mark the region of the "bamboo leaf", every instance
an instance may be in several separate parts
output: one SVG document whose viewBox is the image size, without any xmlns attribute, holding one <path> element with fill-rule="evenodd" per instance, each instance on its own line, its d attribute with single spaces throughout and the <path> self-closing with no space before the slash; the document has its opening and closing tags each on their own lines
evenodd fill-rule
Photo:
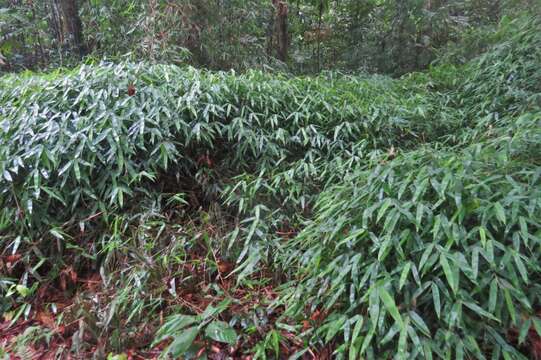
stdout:
<svg viewBox="0 0 541 360">
<path fill-rule="evenodd" d="M 455 273 L 452 271 L 446 256 L 442 253 L 441 255 L 440 253 L 440 265 L 442 266 L 445 276 L 450 287 L 454 294 L 457 292 L 456 284 L 457 282 L 455 278 Z"/>
<path fill-rule="evenodd" d="M 399 325 L 401 329 L 402 328 L 404 327 L 404 324 L 401 316 L 394 300 L 388 291 L 386 290 L 382 287 L 381 286 L 378 290 L 379 295 L 386 309 L 389 313 Z"/>
</svg>

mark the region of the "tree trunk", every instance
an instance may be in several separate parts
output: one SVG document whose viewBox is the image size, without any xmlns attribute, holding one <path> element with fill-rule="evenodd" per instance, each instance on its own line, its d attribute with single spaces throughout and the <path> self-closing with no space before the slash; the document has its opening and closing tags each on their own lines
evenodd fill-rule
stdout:
<svg viewBox="0 0 541 360">
<path fill-rule="evenodd" d="M 500 0 L 494 0 L 491 5 L 489 14 L 491 18 L 492 21 L 497 23 L 500 19 L 501 9 L 500 4 Z"/>
<path fill-rule="evenodd" d="M 266 54 L 269 58 L 273 56 L 274 41 L 275 19 L 275 12 L 274 3 L 270 10 L 270 15 L 269 20 L 266 31 Z"/>
<path fill-rule="evenodd" d="M 275 21 L 277 41 L 277 58 L 282 61 L 286 62 L 288 58 L 288 47 L 289 43 L 288 26 L 287 15 L 288 17 L 288 6 L 284 0 L 272 0 L 276 13 Z"/>
<path fill-rule="evenodd" d="M 81 21 L 79 15 L 79 10 L 77 0 L 52 0 L 52 10 L 53 18 L 56 26 L 55 33 L 60 44 L 81 57 L 86 54 L 86 47 L 83 40 L 83 30 Z"/>
<path fill-rule="evenodd" d="M 37 45 L 36 54 L 34 55 L 36 60 L 34 61 L 43 64 L 46 62 L 44 49 L 40 34 L 37 27 L 34 27 L 34 35 L 37 41 Z M 36 10 L 32 1 L 30 4 L 32 17 L 31 18 L 33 23 L 35 23 L 37 18 L 36 14 Z M 38 49 L 39 50 L 39 54 L 37 54 Z"/>
<path fill-rule="evenodd" d="M 320 1 L 319 6 L 318 26 L 317 43 L 317 73 L 321 72 L 321 29 L 322 25 L 323 7 L 323 3 L 324 2 Z"/>
</svg>

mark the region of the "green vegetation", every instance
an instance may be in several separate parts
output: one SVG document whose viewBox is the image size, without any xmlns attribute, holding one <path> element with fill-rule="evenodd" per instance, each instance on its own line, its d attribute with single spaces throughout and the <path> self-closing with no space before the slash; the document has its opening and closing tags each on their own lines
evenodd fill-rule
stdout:
<svg viewBox="0 0 541 360">
<path fill-rule="evenodd" d="M 43 325 L 19 336 L 11 350 L 29 353 L 25 336 L 37 331 L 36 342 L 49 343 L 70 336 L 72 352 L 102 356 L 134 349 L 150 357 L 157 351 L 177 357 L 252 355 L 256 358 L 302 357 L 319 351 L 335 358 L 430 358 L 523 359 L 536 356 L 541 336 L 540 302 L 541 176 L 541 25 L 536 17 L 503 18 L 498 32 L 486 39 L 490 49 L 463 65 L 442 64 L 395 79 L 379 75 L 347 75 L 331 72 L 312 77 L 297 77 L 251 70 L 241 74 L 149 63 L 102 63 L 46 74 L 13 74 L 0 77 L 0 310 L 11 326 L 37 312 Z M 48 322 L 43 309 L 58 315 Z"/>
<path fill-rule="evenodd" d="M 86 62 L 98 62 L 103 58 L 118 61 L 143 61 L 168 64 L 184 64 L 216 70 L 276 69 L 297 74 L 317 74 L 322 70 L 338 70 L 353 73 L 364 71 L 398 75 L 427 68 L 436 58 L 449 56 L 448 49 L 453 48 L 452 60 L 462 63 L 482 52 L 488 45 L 487 39 L 503 16 L 526 10 L 533 14 L 541 8 L 538 0 L 237 0 L 56 0 L 41 1 L 0 0 L 0 72 L 20 71 L 26 69 L 53 69 L 64 66 L 77 66 L 83 57 Z"/>
</svg>

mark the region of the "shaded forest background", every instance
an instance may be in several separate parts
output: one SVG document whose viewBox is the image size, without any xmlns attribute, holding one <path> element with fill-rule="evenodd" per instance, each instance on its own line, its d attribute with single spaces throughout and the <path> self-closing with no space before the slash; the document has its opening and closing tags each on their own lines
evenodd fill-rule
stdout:
<svg viewBox="0 0 541 360">
<path fill-rule="evenodd" d="M 143 60 L 162 63 L 187 64 L 217 70 L 263 68 L 285 70 L 297 74 L 311 74 L 330 69 L 351 72 L 365 71 L 397 75 L 426 68 L 438 58 L 446 57 L 445 61 L 464 62 L 485 49 L 486 34 L 494 31 L 494 27 L 505 14 L 533 8 L 539 4 L 537 0 L 345 0 L 341 1 L 319 0 L 113 0 L 48 0 L 44 1 L 22 0 L 1 0 L 0 5 L 0 68 L 2 72 L 73 66 L 82 59 L 88 62 L 104 59 L 115 60 Z"/>
</svg>

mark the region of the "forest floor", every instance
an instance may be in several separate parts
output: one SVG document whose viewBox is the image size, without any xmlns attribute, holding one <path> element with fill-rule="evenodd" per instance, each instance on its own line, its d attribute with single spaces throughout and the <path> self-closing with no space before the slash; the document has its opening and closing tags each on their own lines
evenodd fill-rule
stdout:
<svg viewBox="0 0 541 360">
<path fill-rule="evenodd" d="M 92 314 L 92 303 L 110 303 L 114 293 L 104 282 L 99 272 L 77 273 L 71 267 L 63 270 L 56 283 L 42 284 L 29 306 L 30 310 L 26 318 L 15 318 L 15 312 L 6 312 L 0 322 L 0 349 L 6 349 L 12 360 L 37 359 L 42 360 L 63 359 L 104 358 L 121 360 L 158 359 L 171 340 L 166 340 L 152 347 L 152 341 L 158 327 L 163 326 L 166 309 L 158 309 L 146 318 L 156 320 L 141 324 L 138 332 L 129 334 L 130 346 L 115 354 L 103 352 L 103 337 L 88 326 L 90 317 L 99 317 L 98 313 Z M 264 339 L 269 330 L 281 327 L 277 322 L 282 309 L 278 308 L 268 312 L 269 306 L 278 296 L 273 284 L 272 274 L 262 271 L 252 277 L 251 286 L 237 286 L 233 263 L 218 260 L 218 272 L 209 279 L 205 258 L 200 254 L 191 254 L 191 261 L 186 263 L 186 270 L 195 275 L 196 280 L 189 283 L 176 285 L 174 294 L 163 292 L 162 296 L 167 297 L 171 305 L 178 304 L 196 314 L 201 314 L 211 305 L 216 304 L 227 298 L 232 304 L 220 315 L 225 318 L 254 316 L 254 312 L 264 313 L 265 322 L 251 333 L 242 334 L 239 342 L 233 346 L 215 341 L 203 340 L 193 342 L 199 349 L 193 358 L 251 360 L 253 356 L 243 355 Z M 278 343 L 268 345 L 275 348 L 280 357 L 294 355 L 305 348 L 303 343 L 295 334 L 282 327 Z M 321 349 L 307 349 L 300 359 L 331 359 L 332 344 Z M 307 330 L 314 325 L 321 323 L 325 317 L 323 313 L 317 311 L 303 322 L 303 330 Z M 164 276 L 162 284 L 154 284 L 157 292 L 169 287 L 171 280 Z M 4 266 L 9 266 L 16 258 L 4 258 Z M 82 313 L 80 309 L 87 309 L 88 313 Z"/>
</svg>

